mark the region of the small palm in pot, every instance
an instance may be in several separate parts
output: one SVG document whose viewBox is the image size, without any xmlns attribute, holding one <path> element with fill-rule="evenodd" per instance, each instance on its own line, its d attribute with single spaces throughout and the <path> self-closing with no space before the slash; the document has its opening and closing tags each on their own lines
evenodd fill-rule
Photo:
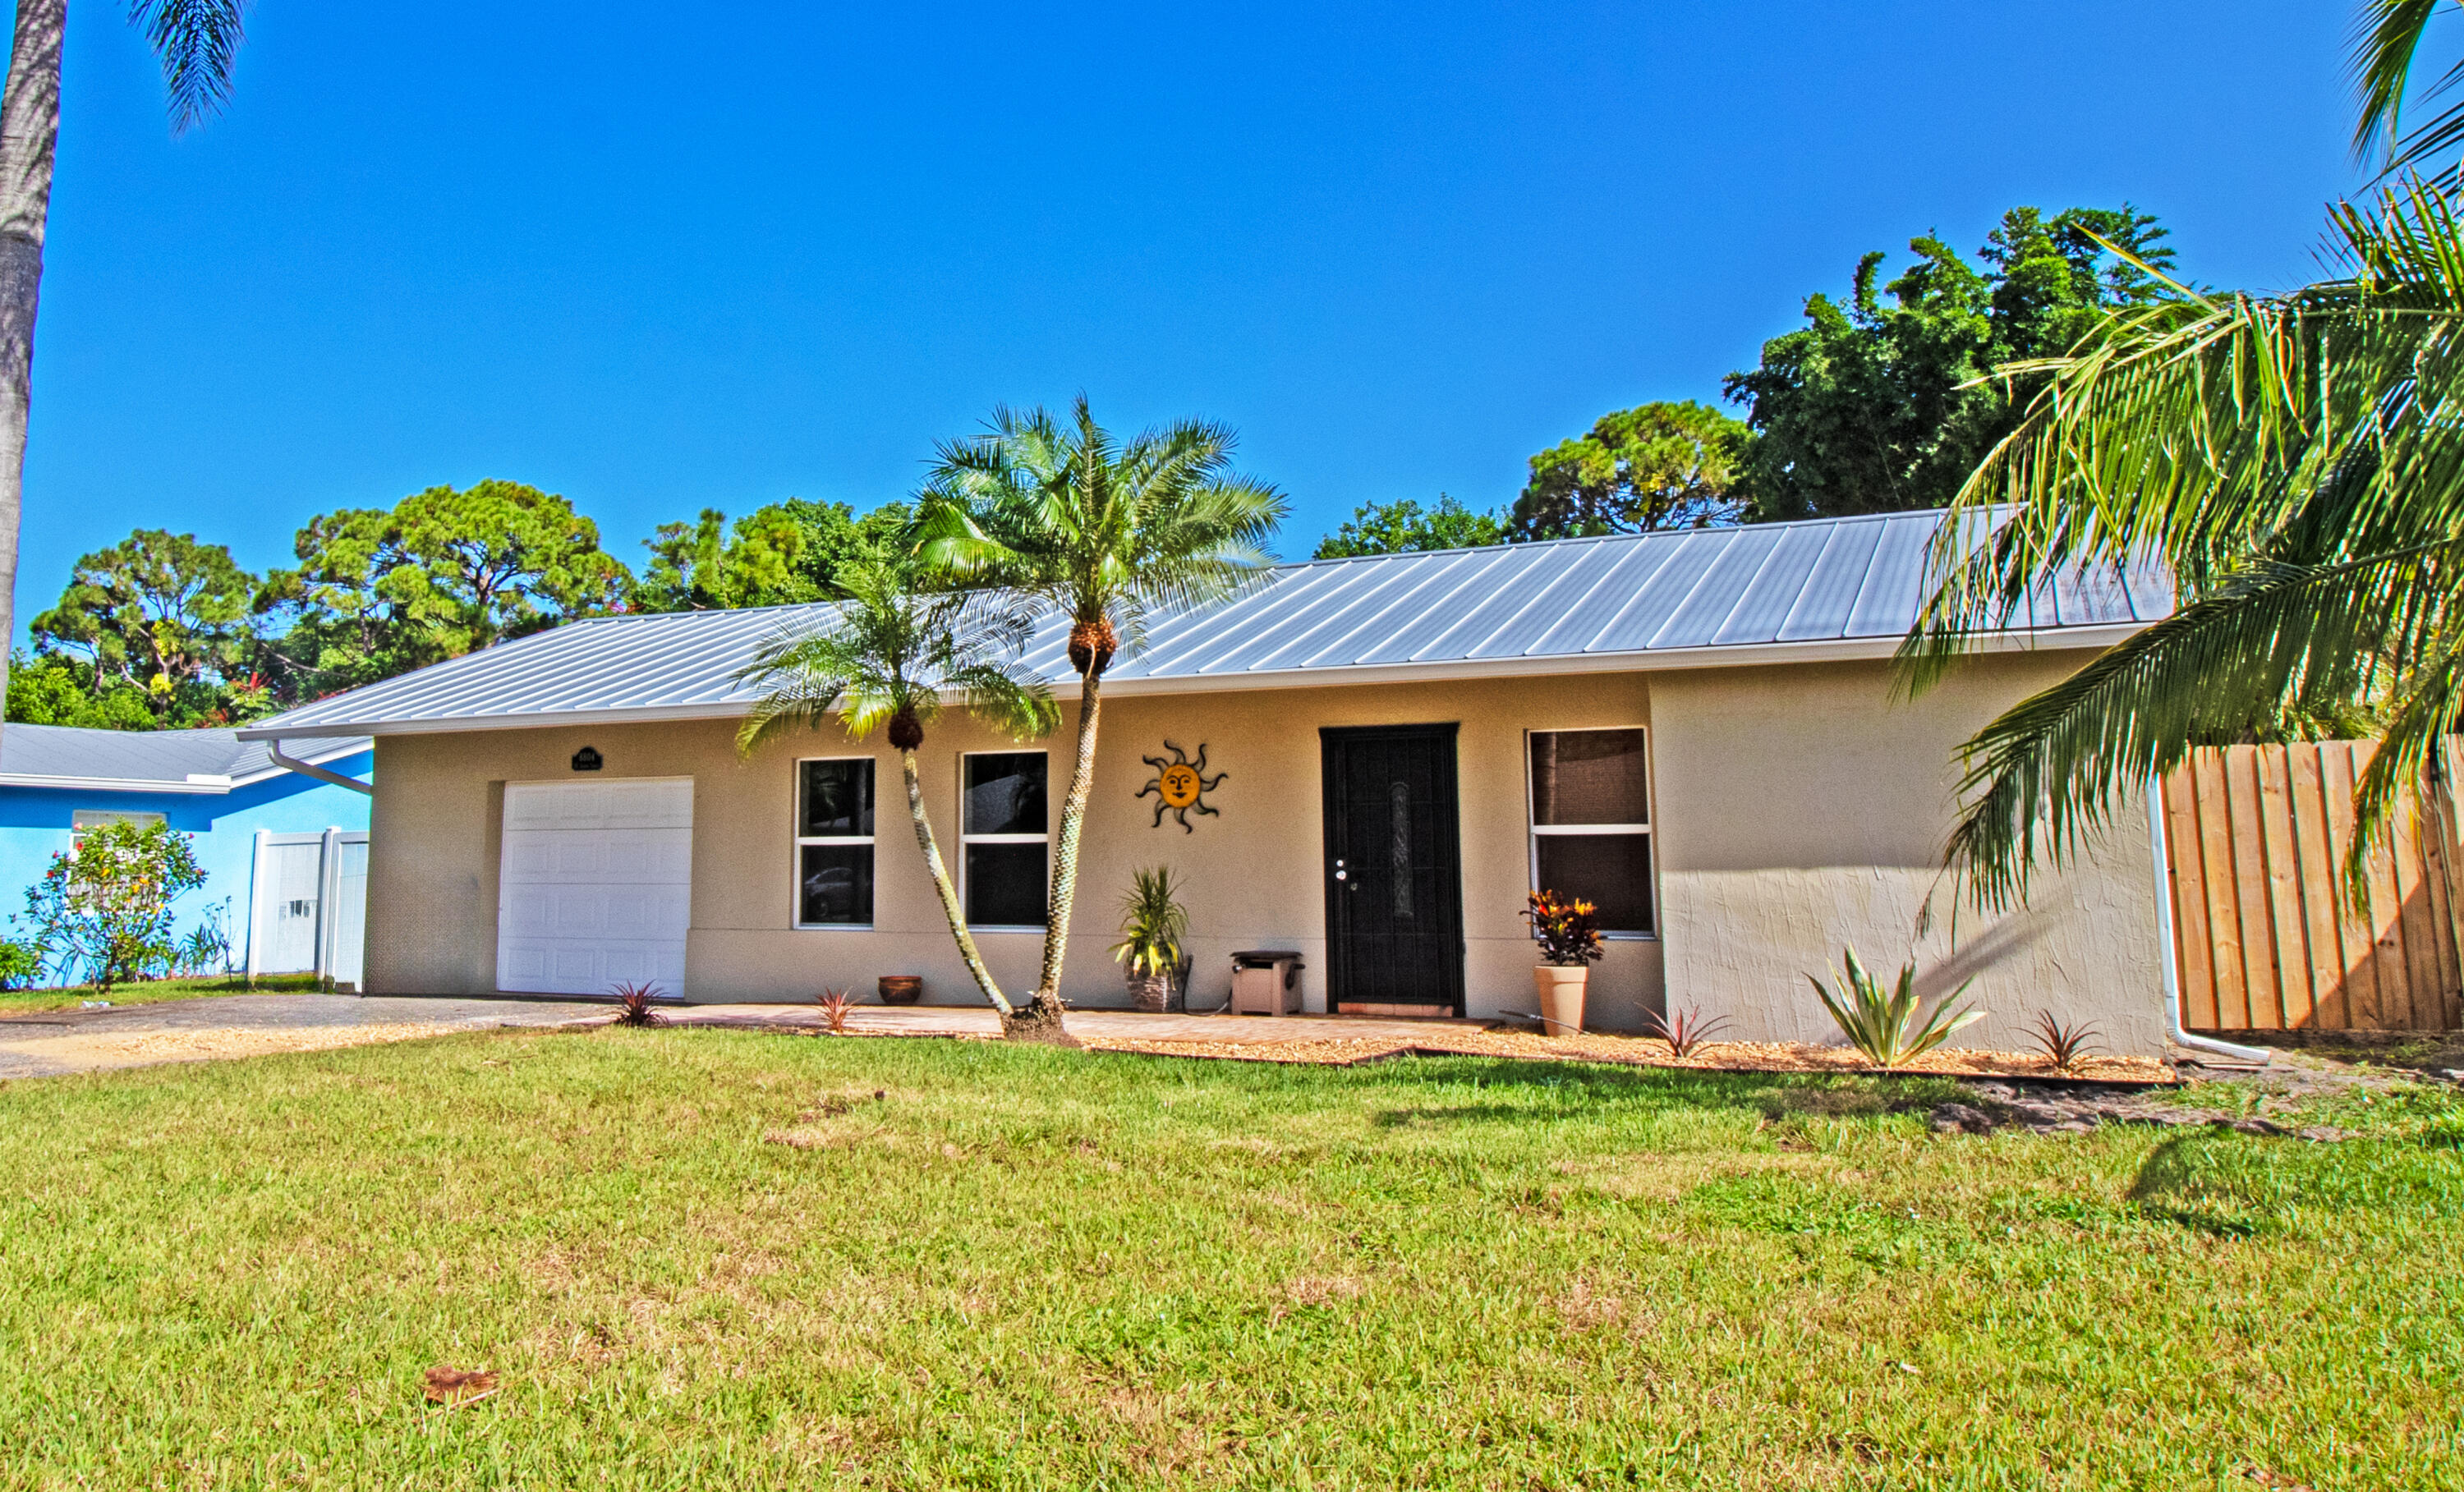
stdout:
<svg viewBox="0 0 2464 1492">
<path fill-rule="evenodd" d="M 1177 901 L 1177 886 L 1168 867 L 1133 870 L 1131 888 L 1122 897 L 1122 938 L 1110 950 L 1125 969 L 1133 1002 L 1138 1010 L 1159 1012 L 1185 1005 L 1185 998 L 1176 999 L 1175 977 L 1184 965 L 1180 944 L 1188 930 L 1187 911 Z"/>
</svg>

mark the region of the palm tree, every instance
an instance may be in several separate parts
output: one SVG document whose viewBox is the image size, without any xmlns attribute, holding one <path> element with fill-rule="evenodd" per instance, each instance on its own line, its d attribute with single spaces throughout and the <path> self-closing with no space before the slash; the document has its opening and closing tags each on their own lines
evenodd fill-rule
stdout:
<svg viewBox="0 0 2464 1492">
<path fill-rule="evenodd" d="M 2401 794 L 2430 768 L 2442 738 L 2464 726 L 2464 219 L 2454 199 L 2415 183 L 2334 216 L 2334 277 L 2278 296 L 2199 293 L 2176 284 L 2174 299 L 2121 316 L 2066 357 L 2002 369 L 2002 376 L 2048 375 L 2021 423 L 1969 480 L 1935 543 L 1932 596 L 1903 651 L 1912 688 L 1925 687 L 1986 629 L 2009 623 L 2059 573 L 2154 564 L 2171 573 L 2178 609 L 2062 682 L 2003 713 L 1964 745 L 1966 807 L 1948 846 L 1975 902 L 1995 908 L 2024 899 L 2034 862 L 2063 863 L 2129 799 L 2202 745 L 2344 734 L 2375 726 L 2385 742 L 2359 784 L 2347 891 L 2365 901 L 2365 865 Z"/>
<path fill-rule="evenodd" d="M 958 700 L 971 715 L 1017 739 L 1046 735 L 1058 724 L 1058 710 L 1043 684 L 1020 679 L 1003 660 L 1017 652 L 1032 625 L 1029 610 L 1001 594 L 916 594 L 891 564 L 871 560 L 843 569 L 840 581 L 850 598 L 818 629 L 782 631 L 766 642 L 738 679 L 767 686 L 738 734 L 738 750 L 746 755 L 781 735 L 836 719 L 852 739 L 862 740 L 886 724 L 890 743 L 897 750 L 915 835 L 963 961 L 1006 1027 L 1019 1014 L 982 962 L 923 804 L 916 754 L 946 698 Z"/>
<path fill-rule="evenodd" d="M 1022 1039 L 1053 1039 L 1062 1033 L 1061 981 L 1084 816 L 1093 779 L 1103 674 L 1121 647 L 1139 648 L 1155 614 L 1223 599 L 1256 579 L 1272 560 L 1261 547 L 1287 511 L 1280 493 L 1232 471 L 1233 431 L 1218 424 L 1185 421 L 1141 433 L 1122 445 L 1095 423 L 1082 395 L 1066 423 L 1044 410 L 998 409 L 981 436 L 944 444 L 917 514 L 922 560 L 961 582 L 995 585 L 1069 620 L 1067 657 L 1080 681 L 1076 752 L 1054 847 L 1041 975 L 1027 1008 L 1004 1026 Z"/>
<path fill-rule="evenodd" d="M 67 0 L 17 0 L 10 71 L 0 98 L 0 639 L 13 635 L 13 589 L 18 555 L 24 459 L 30 409 L 31 364 L 58 119 Z M 183 131 L 217 111 L 228 96 L 247 0 L 133 0 L 131 21 L 143 27 L 162 66 L 174 127 Z M 7 648 L 0 646 L 0 688 L 6 683 Z"/>
</svg>

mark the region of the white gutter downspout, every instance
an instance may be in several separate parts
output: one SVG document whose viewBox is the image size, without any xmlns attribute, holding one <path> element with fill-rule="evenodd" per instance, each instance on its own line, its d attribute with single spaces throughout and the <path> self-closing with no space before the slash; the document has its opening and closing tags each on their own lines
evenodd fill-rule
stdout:
<svg viewBox="0 0 2464 1492">
<path fill-rule="evenodd" d="M 2157 927 L 2167 1040 L 2177 1046 L 2229 1060 L 2237 1064 L 2263 1066 L 2273 1059 L 2270 1049 L 2233 1043 L 2187 1032 L 2182 1022 L 2180 991 L 2172 901 L 2171 875 L 2161 781 L 2151 779 L 2145 794 L 2156 879 Z"/>
<path fill-rule="evenodd" d="M 374 789 L 371 785 L 288 756 L 283 752 L 279 738 L 271 738 L 266 741 L 273 762 L 290 771 L 372 797 Z"/>
</svg>

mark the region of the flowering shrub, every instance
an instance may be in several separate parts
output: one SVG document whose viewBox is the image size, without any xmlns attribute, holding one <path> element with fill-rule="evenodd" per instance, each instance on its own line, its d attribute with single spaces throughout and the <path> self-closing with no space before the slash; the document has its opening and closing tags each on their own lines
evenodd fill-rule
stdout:
<svg viewBox="0 0 2464 1492">
<path fill-rule="evenodd" d="M 32 947 L 63 984 L 81 977 L 102 993 L 170 963 L 174 956 L 172 902 L 207 880 L 193 855 L 190 837 L 159 823 L 108 823 L 86 830 L 69 852 L 55 854 L 44 877 L 27 891 L 25 919 L 33 928 Z"/>
<path fill-rule="evenodd" d="M 1586 901 L 1562 899 L 1553 891 L 1544 889 L 1528 897 L 1529 908 L 1520 914 L 1531 926 L 1545 961 L 1554 965 L 1586 965 L 1603 956 L 1595 905 Z"/>
</svg>

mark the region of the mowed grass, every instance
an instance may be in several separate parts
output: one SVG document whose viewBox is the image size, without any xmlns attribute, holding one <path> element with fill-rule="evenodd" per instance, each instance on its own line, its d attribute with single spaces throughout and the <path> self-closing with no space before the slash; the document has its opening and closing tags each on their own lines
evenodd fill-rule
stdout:
<svg viewBox="0 0 2464 1492">
<path fill-rule="evenodd" d="M 2409 1089 L 2311 1116 L 2370 1132 L 2337 1147 L 2230 1133 L 1935 1136 L 1921 1108 L 1948 1088 L 1430 1059 L 1335 1071 L 1011 1049 L 995 1044 L 614 1029 L 499 1035 L 0 1086 L 0 1484 L 28 1486 L 1138 1487 L 2235 1487 L 2265 1474 L 2333 1489 L 2464 1484 L 2454 1385 L 2464 1378 L 2464 1117 L 2446 1094 Z M 502 1392 L 461 1410 L 429 1407 L 420 1378 L 431 1365 L 497 1370 Z"/>
</svg>

